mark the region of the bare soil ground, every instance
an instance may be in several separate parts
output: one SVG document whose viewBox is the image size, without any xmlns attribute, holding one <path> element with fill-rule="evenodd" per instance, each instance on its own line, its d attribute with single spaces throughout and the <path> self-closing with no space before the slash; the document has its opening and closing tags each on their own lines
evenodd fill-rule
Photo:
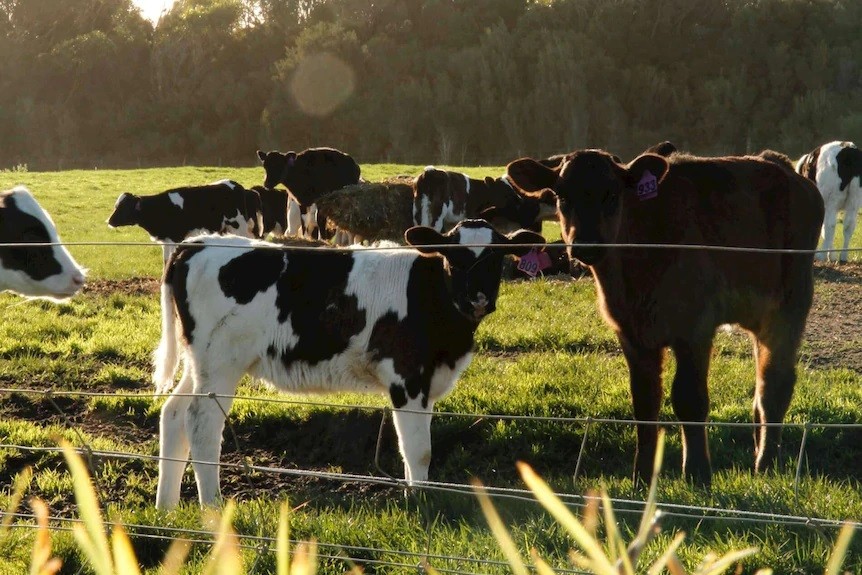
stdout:
<svg viewBox="0 0 862 575">
<path fill-rule="evenodd" d="M 844 367 L 862 374 L 862 262 L 854 262 L 840 265 L 815 263 L 815 296 L 807 324 L 802 359 L 814 367 L 831 368 Z"/>
</svg>

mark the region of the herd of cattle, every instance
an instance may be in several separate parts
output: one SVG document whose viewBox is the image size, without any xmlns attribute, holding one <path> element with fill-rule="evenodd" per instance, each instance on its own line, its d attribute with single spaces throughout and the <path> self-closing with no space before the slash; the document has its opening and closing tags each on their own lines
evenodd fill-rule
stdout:
<svg viewBox="0 0 862 575">
<path fill-rule="evenodd" d="M 447 394 L 471 360 L 475 332 L 481 320 L 496 309 L 504 256 L 535 256 L 543 220 L 558 219 L 568 258 L 588 267 L 596 282 L 600 311 L 617 335 L 629 369 L 637 431 L 636 475 L 649 477 L 655 449 L 665 349 L 673 350 L 677 365 L 671 386 L 672 407 L 682 424 L 684 474 L 707 485 L 712 475 L 705 423 L 708 413 L 707 377 L 714 334 L 721 324 L 737 324 L 752 335 L 756 365 L 755 408 L 755 470 L 766 470 L 779 454 L 780 425 L 789 407 L 796 379 L 796 359 L 813 294 L 812 263 L 822 229 L 822 251 L 831 249 L 839 209 L 844 211 L 844 244 L 838 259 L 844 262 L 862 199 L 862 151 L 849 142 L 833 142 L 819 147 L 795 163 L 777 151 L 737 157 L 695 157 L 663 141 L 627 163 L 603 150 L 582 150 L 541 160 L 523 158 L 508 164 L 505 176 L 481 180 L 429 167 L 413 180 L 413 227 L 405 230 L 404 239 L 414 250 L 395 246 L 292 250 L 261 239 L 268 234 L 310 234 L 323 240 L 331 229 L 315 204 L 323 195 L 360 182 L 360 168 L 349 155 L 326 147 L 298 153 L 257 152 L 266 172 L 264 185 L 247 189 L 232 181 L 169 190 L 149 197 L 121 194 L 108 221 L 110 226 L 138 225 L 164 246 L 165 266 L 161 287 L 162 328 L 154 375 L 157 390 L 169 394 L 162 410 L 157 507 L 168 508 L 179 503 L 182 472 L 191 456 L 201 504 L 219 499 L 219 462 L 225 416 L 241 376 L 247 373 L 286 390 L 305 392 L 368 391 L 389 394 L 408 484 L 426 481 L 431 457 L 430 423 L 434 403 Z M 0 194 L 0 288 L 29 296 L 67 299 L 84 285 L 83 271 L 61 244 L 51 219 L 24 187 Z M 178 384 L 174 373 L 183 365 Z"/>
</svg>

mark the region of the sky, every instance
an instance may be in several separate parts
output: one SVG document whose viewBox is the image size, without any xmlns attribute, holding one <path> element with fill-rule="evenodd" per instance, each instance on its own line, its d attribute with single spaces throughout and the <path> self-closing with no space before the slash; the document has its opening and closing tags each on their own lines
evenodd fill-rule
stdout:
<svg viewBox="0 0 862 575">
<path fill-rule="evenodd" d="M 144 17 L 155 22 L 159 17 L 163 10 L 168 9 L 174 2 L 174 0 L 133 0 L 133 3 L 140 8 Z"/>
</svg>

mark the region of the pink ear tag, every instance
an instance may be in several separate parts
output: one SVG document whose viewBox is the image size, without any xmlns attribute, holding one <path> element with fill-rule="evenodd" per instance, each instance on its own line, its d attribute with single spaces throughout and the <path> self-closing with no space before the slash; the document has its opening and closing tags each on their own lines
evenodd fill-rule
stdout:
<svg viewBox="0 0 862 575">
<path fill-rule="evenodd" d="M 650 171 L 646 170 L 638 183 L 636 188 L 638 197 L 640 201 L 651 199 L 657 197 L 658 187 L 658 183 L 657 179 Z"/>
<path fill-rule="evenodd" d="M 521 257 L 518 263 L 517 269 L 525 273 L 531 277 L 536 277 L 537 274 L 544 269 L 550 266 L 550 258 L 546 253 L 537 251 L 534 247 L 529 253 Z M 546 256 L 543 258 L 540 256 Z"/>
</svg>

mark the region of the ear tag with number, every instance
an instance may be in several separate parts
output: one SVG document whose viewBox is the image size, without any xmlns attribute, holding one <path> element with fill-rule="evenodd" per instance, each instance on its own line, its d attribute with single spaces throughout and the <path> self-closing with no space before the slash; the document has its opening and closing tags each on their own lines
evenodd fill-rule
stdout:
<svg viewBox="0 0 862 575">
<path fill-rule="evenodd" d="M 640 201 L 651 199 L 656 197 L 658 192 L 658 182 L 656 177 L 651 172 L 646 170 L 637 185 L 636 189 L 638 197 Z"/>
<path fill-rule="evenodd" d="M 531 277 L 536 277 L 537 274 L 551 265 L 550 257 L 544 252 L 538 252 L 536 248 L 532 248 L 530 252 L 519 259 L 517 269 L 525 273 Z"/>
</svg>

